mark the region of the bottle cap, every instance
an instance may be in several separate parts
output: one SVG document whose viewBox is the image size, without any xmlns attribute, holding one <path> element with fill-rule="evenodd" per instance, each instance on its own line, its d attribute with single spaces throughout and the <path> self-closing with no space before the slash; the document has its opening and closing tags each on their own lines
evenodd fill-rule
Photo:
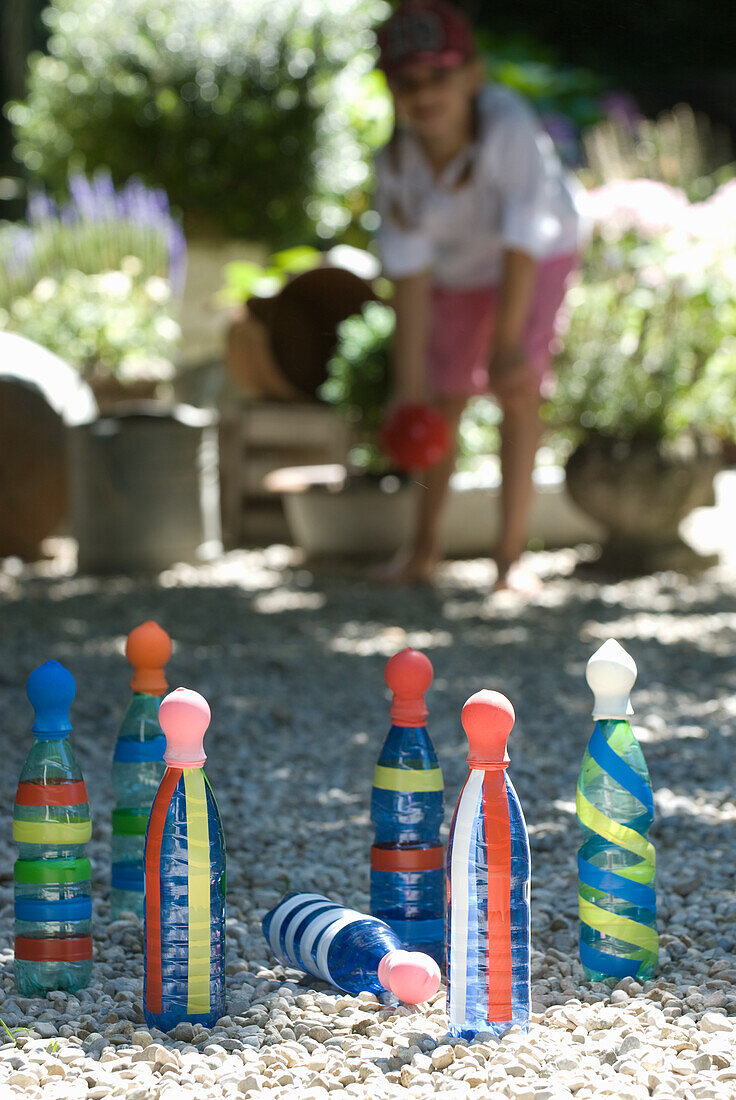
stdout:
<svg viewBox="0 0 736 1100">
<path fill-rule="evenodd" d="M 168 766 L 179 768 L 201 768 L 207 759 L 203 747 L 203 739 L 211 719 L 210 707 L 204 697 L 195 691 L 180 687 L 167 695 L 161 702 L 158 713 L 159 723 L 166 737 L 166 750 L 164 754 L 164 760 Z"/>
<path fill-rule="evenodd" d="M 34 733 L 50 734 L 64 738 L 72 728 L 69 716 L 69 709 L 76 695 L 76 683 L 71 673 L 57 661 L 51 660 L 37 667 L 30 675 L 27 681 L 26 692 L 35 713 L 32 729 Z"/>
<path fill-rule="evenodd" d="M 418 1004 L 427 1000 L 438 991 L 441 981 L 441 975 L 437 963 L 429 956 L 421 952 L 411 952 L 404 950 L 391 950 L 380 960 L 377 973 L 378 979 L 384 988 L 395 995 L 400 1001 L 410 1004 Z"/>
<path fill-rule="evenodd" d="M 461 712 L 461 720 L 469 742 L 468 762 L 472 767 L 481 768 L 506 767 L 509 761 L 507 749 L 507 740 L 515 720 L 515 713 L 512 705 L 506 697 L 498 692 L 490 690 L 482 690 L 469 697 Z"/>
<path fill-rule="evenodd" d="M 163 695 L 168 687 L 164 672 L 164 667 L 170 658 L 172 649 L 170 635 L 153 621 L 146 621 L 131 631 L 127 638 L 125 650 L 126 656 L 134 669 L 134 674 L 130 682 L 131 688 L 136 692 L 154 695 Z"/>
<path fill-rule="evenodd" d="M 388 660 L 385 669 L 385 680 L 393 695 L 390 711 L 390 717 L 395 725 L 410 727 L 423 726 L 426 722 L 428 712 L 424 698 L 424 694 L 432 683 L 433 671 L 431 662 L 426 655 L 413 648 L 405 648 Z"/>
<path fill-rule="evenodd" d="M 593 718 L 598 719 L 611 718 L 624 720 L 634 713 L 629 696 L 637 676 L 637 666 L 633 659 L 615 639 L 608 639 L 589 659 L 586 670 L 586 680 L 594 695 Z"/>
</svg>

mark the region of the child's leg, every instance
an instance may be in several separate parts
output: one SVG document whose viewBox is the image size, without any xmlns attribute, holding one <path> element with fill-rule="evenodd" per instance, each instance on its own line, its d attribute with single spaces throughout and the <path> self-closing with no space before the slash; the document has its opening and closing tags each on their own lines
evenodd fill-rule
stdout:
<svg viewBox="0 0 736 1100">
<path fill-rule="evenodd" d="M 466 397 L 440 397 L 435 404 L 447 421 L 452 444 L 446 456 L 437 464 L 415 475 L 419 497 L 413 537 L 409 546 L 400 550 L 388 564 L 373 572 L 374 578 L 381 581 L 398 583 L 406 581 L 429 580 L 442 556 L 440 529 L 447 502 L 450 478 L 454 470 L 457 450 L 457 437 L 459 422 L 466 403 Z"/>
<path fill-rule="evenodd" d="M 498 574 L 497 587 L 506 586 L 510 569 L 518 560 L 526 546 L 533 491 L 533 473 L 536 453 L 543 428 L 539 414 L 540 397 L 538 392 L 532 391 L 518 396 L 514 401 L 504 403 L 500 453 L 502 476 L 501 503 L 502 529 L 496 555 Z"/>
</svg>

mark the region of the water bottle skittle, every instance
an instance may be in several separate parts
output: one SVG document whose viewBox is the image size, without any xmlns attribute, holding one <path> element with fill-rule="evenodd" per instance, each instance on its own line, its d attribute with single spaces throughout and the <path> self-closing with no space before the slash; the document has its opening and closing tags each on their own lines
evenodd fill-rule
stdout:
<svg viewBox="0 0 736 1100">
<path fill-rule="evenodd" d="M 263 918 L 262 929 L 273 953 L 283 964 L 296 967 L 353 995 L 367 991 L 379 996 L 388 992 L 405 1003 L 418 1004 L 432 997 L 439 989 L 441 977 L 437 963 L 426 953 L 403 950 L 400 939 L 387 924 L 371 916 L 348 909 L 319 894 L 289 893 Z"/>
<path fill-rule="evenodd" d="M 424 696 L 433 678 L 432 664 L 425 655 L 409 647 L 387 661 L 385 673 L 386 682 L 393 695 L 390 713 L 392 724 L 375 768 L 371 804 L 371 817 L 375 830 L 374 844 L 371 850 L 371 913 L 391 926 L 406 947 L 430 954 L 440 965 L 444 965 L 444 851 L 440 836 L 443 814 L 443 777 L 426 727 L 427 711 Z"/>
<path fill-rule="evenodd" d="M 15 895 L 15 981 L 19 994 L 37 997 L 55 989 L 74 992 L 87 986 L 91 977 L 93 948 L 91 933 L 91 867 L 84 848 L 91 837 L 91 823 L 85 782 L 68 739 L 71 726 L 69 711 L 77 690 L 72 675 L 57 661 L 49 661 L 37 668 L 27 680 L 27 694 L 36 715 L 32 728 L 35 738 L 23 768 L 17 789 L 12 834 L 20 853 L 14 867 Z"/>
<path fill-rule="evenodd" d="M 658 937 L 656 927 L 655 850 L 646 836 L 655 816 L 651 784 L 644 756 L 627 719 L 633 712 L 629 696 L 637 675 L 636 663 L 617 641 L 610 639 L 589 660 L 585 676 L 595 698 L 593 716 L 597 721 L 583 760 L 577 791 L 577 815 L 583 838 L 578 857 L 580 934 L 580 957 L 589 980 L 620 980 L 628 975 L 644 981 L 652 976 L 658 962 Z"/>
<path fill-rule="evenodd" d="M 210 1027 L 225 1013 L 225 843 L 220 817 L 214 796 L 202 769 L 206 760 L 202 742 L 210 720 L 209 706 L 200 694 L 180 687 L 163 699 L 159 709 L 159 721 L 166 737 L 165 772 L 151 810 L 145 845 L 144 978 L 143 1000 L 146 1024 L 168 1031 L 184 1020 Z"/>
<path fill-rule="evenodd" d="M 112 767 L 112 783 L 116 801 L 112 816 L 111 916 L 113 920 L 126 910 L 143 917 L 143 891 L 144 885 L 143 854 L 145 834 L 152 803 L 165 769 L 164 760 L 165 738 L 158 723 L 158 709 L 161 698 L 168 688 L 163 668 L 171 656 L 171 641 L 168 634 L 154 622 L 148 621 L 131 631 L 126 641 L 126 655 L 135 672 L 129 684 L 134 693 L 126 712 L 117 738 Z"/>
<path fill-rule="evenodd" d="M 471 747 L 468 756 L 470 771 L 453 816 L 447 853 L 448 927 L 447 958 L 447 1008 L 451 1034 L 468 1039 L 485 1034 L 499 1037 L 514 1024 L 527 1029 L 530 1011 L 530 923 L 529 900 L 530 857 L 527 831 L 519 802 L 506 770 L 509 758 L 505 746 L 515 718 L 511 703 L 498 692 L 482 691 L 472 696 L 463 707 L 462 722 Z"/>
</svg>

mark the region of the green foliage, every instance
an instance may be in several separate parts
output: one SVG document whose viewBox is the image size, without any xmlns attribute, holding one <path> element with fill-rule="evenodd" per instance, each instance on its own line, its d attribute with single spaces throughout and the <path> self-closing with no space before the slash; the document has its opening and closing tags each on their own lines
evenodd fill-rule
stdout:
<svg viewBox="0 0 736 1100">
<path fill-rule="evenodd" d="M 335 405 L 352 425 L 356 446 L 351 456 L 355 464 L 375 472 L 383 472 L 388 467 L 378 448 L 377 437 L 384 410 L 390 394 L 390 352 L 395 324 L 394 310 L 380 302 L 367 302 L 360 314 L 348 318 L 338 327 L 338 347 L 328 365 L 328 377 L 319 390 L 320 398 Z"/>
<path fill-rule="evenodd" d="M 586 255 L 580 283 L 569 291 L 570 325 L 557 360 L 558 379 L 555 392 L 545 411 L 549 421 L 564 433 L 573 446 L 591 431 L 621 438 L 672 439 L 686 431 L 732 438 L 736 432 L 736 296 L 732 255 L 736 238 L 735 187 L 718 192 L 709 203 L 682 207 L 681 226 L 647 233 L 645 218 L 637 228 L 624 224 L 611 208 L 608 223 L 600 227 Z"/>
<path fill-rule="evenodd" d="M 245 302 L 252 296 L 268 297 L 277 293 L 291 277 L 317 267 L 324 256 L 317 248 L 304 246 L 286 249 L 271 255 L 263 266 L 254 261 L 236 261 L 226 264 L 224 270 L 224 286 L 221 293 L 221 300 L 227 304 L 237 304 Z"/>
<path fill-rule="evenodd" d="M 605 113 L 600 97 L 610 84 L 601 75 L 588 69 L 561 64 L 555 50 L 527 35 L 498 35 L 482 29 L 476 36 L 490 76 L 493 80 L 513 88 L 527 98 L 542 116 L 547 114 L 563 116 L 570 120 L 578 130 L 598 122 Z"/>
<path fill-rule="evenodd" d="M 0 308 L 0 329 L 15 331 L 47 348 L 88 376 L 114 375 L 124 382 L 142 378 L 156 380 L 168 378 L 172 373 L 171 359 L 180 335 L 179 326 L 171 315 L 169 283 L 157 276 L 142 277 L 138 260 L 131 256 L 122 270 L 90 274 L 69 270 L 58 280 L 49 276 L 42 278 L 28 294 L 14 299 L 7 310 Z"/>
<path fill-rule="evenodd" d="M 371 69 L 372 24 L 388 11 L 382 0 L 316 0 L 308 6 L 296 0 L 156 0 L 55 0 L 43 16 L 50 30 L 49 55 L 30 57 L 27 101 L 11 105 L 9 113 L 17 138 L 16 153 L 32 175 L 62 191 L 70 170 L 109 166 L 117 183 L 133 174 L 165 188 L 172 202 L 184 210 L 189 228 L 278 242 L 308 238 L 316 222 L 320 235 L 329 236 L 348 222 L 339 198 L 366 180 L 368 169 L 360 160 L 362 144 L 370 140 L 377 121 L 372 107 L 364 118 L 356 91 L 352 107 L 349 93 Z M 345 138 L 347 112 L 352 109 L 362 121 L 364 136 Z"/>
</svg>

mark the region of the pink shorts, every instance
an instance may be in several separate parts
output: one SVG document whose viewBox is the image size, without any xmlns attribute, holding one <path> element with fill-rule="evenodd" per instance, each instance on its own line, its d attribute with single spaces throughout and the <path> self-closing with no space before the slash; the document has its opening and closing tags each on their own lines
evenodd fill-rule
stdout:
<svg viewBox="0 0 736 1100">
<path fill-rule="evenodd" d="M 488 393 L 490 389 L 488 371 L 492 350 L 497 298 L 497 285 L 491 285 L 478 288 L 464 289 L 432 287 L 431 326 L 428 353 L 429 384 L 434 396 L 467 396 Z M 551 355 L 550 346 L 556 331 L 556 319 L 564 298 L 568 278 L 575 268 L 578 256 L 571 254 L 539 262 L 534 294 L 523 342 L 531 368 L 542 387 L 549 369 Z"/>
</svg>

